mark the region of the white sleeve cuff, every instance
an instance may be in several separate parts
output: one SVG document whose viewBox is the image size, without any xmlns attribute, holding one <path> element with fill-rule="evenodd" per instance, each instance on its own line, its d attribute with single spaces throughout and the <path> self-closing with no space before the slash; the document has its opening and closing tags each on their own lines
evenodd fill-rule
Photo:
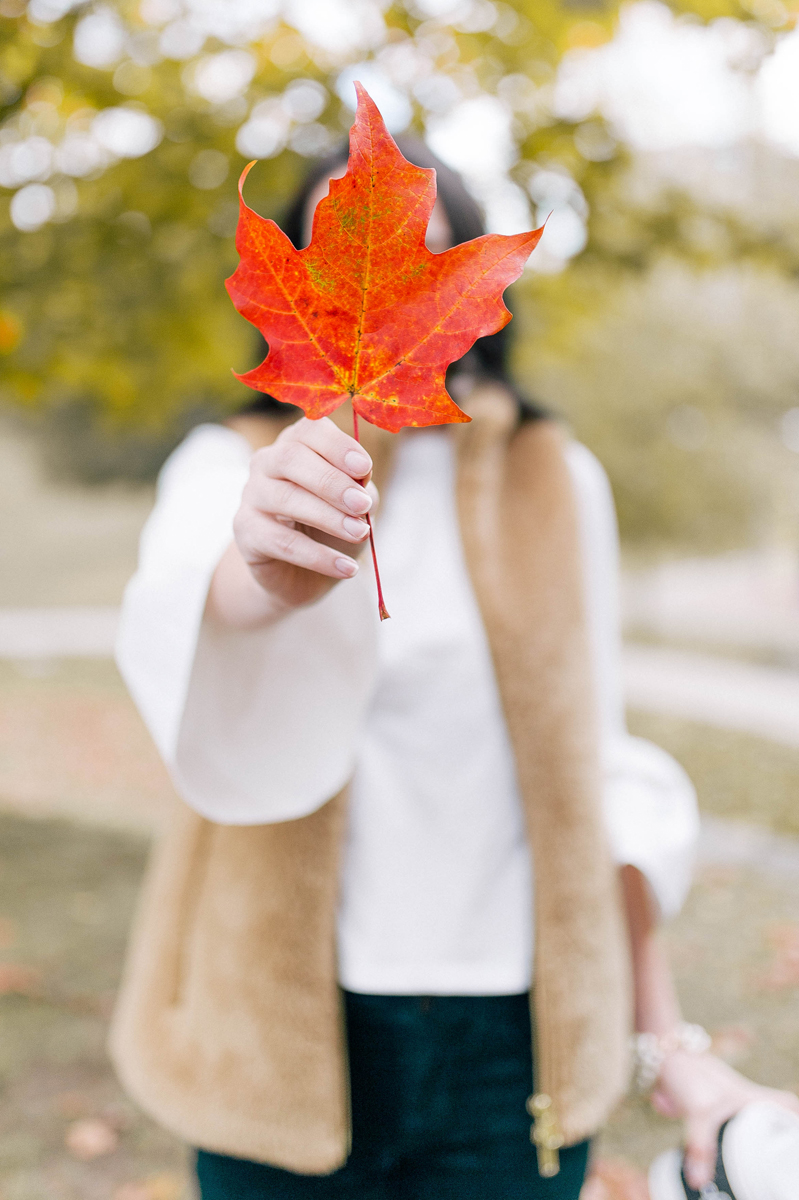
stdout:
<svg viewBox="0 0 799 1200">
<path fill-rule="evenodd" d="M 321 806 L 345 784 L 354 767 L 357 737 L 376 669 L 376 610 L 370 569 L 338 585 L 316 605 L 296 612 L 264 630 L 240 631 L 220 627 L 203 619 L 209 585 L 216 566 L 232 538 L 232 523 L 247 476 L 251 451 L 245 440 L 225 427 L 208 425 L 197 428 L 168 460 L 159 479 L 158 500 L 142 535 L 139 566 L 125 593 L 117 649 L 119 668 L 183 799 L 204 816 L 223 824 L 257 824 L 298 818 Z"/>
<path fill-rule="evenodd" d="M 690 889 L 699 830 L 699 817 L 694 788 L 683 768 L 662 749 L 642 739 L 627 735 L 610 741 L 604 752 L 604 808 L 612 852 L 617 864 L 637 867 L 648 880 L 663 917 L 671 917 L 679 911 Z"/>
<path fill-rule="evenodd" d="M 156 504 L 141 534 L 138 569 L 125 590 L 116 648 L 117 663 L 134 700 L 164 760 L 172 764 L 211 577 L 232 536 L 232 523 L 248 475 L 249 446 L 240 436 L 221 426 L 204 425 L 195 429 L 168 459 L 159 476 Z"/>
<path fill-rule="evenodd" d="M 344 786 L 354 771 L 357 744 L 376 669 L 376 605 L 370 571 L 338 585 L 317 604 L 295 612 L 263 630 L 241 632 L 206 623 L 202 625 L 173 762 L 173 774 L 180 793 L 202 815 L 223 824 L 258 824 L 296 819 L 318 809 Z"/>
</svg>

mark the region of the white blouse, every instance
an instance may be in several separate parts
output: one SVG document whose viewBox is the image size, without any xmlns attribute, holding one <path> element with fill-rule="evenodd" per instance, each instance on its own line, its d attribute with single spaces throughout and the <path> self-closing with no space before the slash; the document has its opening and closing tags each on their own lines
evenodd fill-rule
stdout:
<svg viewBox="0 0 799 1200">
<path fill-rule="evenodd" d="M 389 994 L 510 994 L 530 987 L 533 941 L 532 874 L 512 756 L 482 622 L 463 559 L 454 501 L 454 450 L 447 429 L 413 431 L 399 439 L 395 468 L 375 526 L 379 559 L 391 621 L 378 624 L 372 572 L 365 554 L 358 577 L 338 584 L 323 600 L 263 630 L 242 632 L 202 620 L 210 578 L 231 537 L 231 524 L 247 477 L 250 447 L 241 436 L 219 425 L 196 428 L 161 471 L 157 504 L 142 534 L 140 565 L 126 592 L 118 648 L 119 667 L 184 800 L 212 821 L 247 825 L 294 819 L 314 811 L 352 778 L 338 925 L 339 979 L 349 990 Z M 626 734 L 621 687 L 617 541 L 612 500 L 604 472 L 588 450 L 572 442 L 567 453 L 577 495 L 605 774 L 604 804 L 615 859 L 643 870 L 665 915 L 677 912 L 689 885 L 698 823 L 693 787 L 680 766 L 659 748 Z"/>
</svg>

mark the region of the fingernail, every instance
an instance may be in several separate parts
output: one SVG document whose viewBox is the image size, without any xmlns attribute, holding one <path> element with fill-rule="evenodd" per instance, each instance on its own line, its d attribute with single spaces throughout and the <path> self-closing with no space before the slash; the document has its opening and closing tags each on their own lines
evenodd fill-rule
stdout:
<svg viewBox="0 0 799 1200">
<path fill-rule="evenodd" d="M 346 470 L 352 475 L 357 478 L 361 478 L 368 474 L 372 467 L 371 461 L 366 454 L 356 451 L 350 451 L 346 454 L 344 462 Z"/>
<path fill-rule="evenodd" d="M 353 517 L 344 517 L 342 523 L 343 527 L 347 533 L 354 537 L 361 539 L 367 535 L 368 531 L 368 526 L 365 521 L 357 519 Z"/>
<path fill-rule="evenodd" d="M 344 577 L 352 577 L 358 572 L 358 565 L 354 560 L 344 557 L 340 557 L 335 560 L 335 566 L 339 573 Z"/>
<path fill-rule="evenodd" d="M 368 512 L 372 505 L 372 501 L 370 497 L 363 488 L 348 488 L 343 495 L 343 501 L 346 507 L 352 512 L 358 514 L 362 514 Z"/>
</svg>

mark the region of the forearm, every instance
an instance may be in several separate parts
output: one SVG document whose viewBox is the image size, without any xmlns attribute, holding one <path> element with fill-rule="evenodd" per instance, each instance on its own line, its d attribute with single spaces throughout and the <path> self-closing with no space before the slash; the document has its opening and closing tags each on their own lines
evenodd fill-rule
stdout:
<svg viewBox="0 0 799 1200">
<path fill-rule="evenodd" d="M 635 1003 L 635 1023 L 637 1031 L 655 1033 L 659 1035 L 670 1033 L 682 1019 L 671 970 L 657 927 L 657 916 L 648 883 L 642 873 L 632 866 L 624 866 L 620 872 L 629 932 Z"/>
<path fill-rule="evenodd" d="M 216 567 L 209 589 L 205 612 L 207 618 L 227 627 L 242 630 L 251 630 L 263 628 L 282 618 L 290 609 L 289 605 L 257 582 L 235 542 L 231 542 Z"/>
</svg>

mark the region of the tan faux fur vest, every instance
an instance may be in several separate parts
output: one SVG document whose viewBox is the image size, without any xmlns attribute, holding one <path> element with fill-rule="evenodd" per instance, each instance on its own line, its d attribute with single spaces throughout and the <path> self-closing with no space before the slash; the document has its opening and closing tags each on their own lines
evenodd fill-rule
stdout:
<svg viewBox="0 0 799 1200">
<path fill-rule="evenodd" d="M 347 800 L 343 792 L 306 818 L 267 826 L 235 827 L 213 824 L 184 807 L 157 850 L 146 886 L 112 1031 L 112 1055 L 125 1086 L 148 1112 L 193 1145 L 310 1174 L 332 1172 L 346 1160 L 349 1144 L 348 1077 L 334 939 L 340 844 Z M 615 872 L 610 860 L 600 816 L 597 756 L 575 508 L 560 430 L 549 420 L 517 426 L 514 408 L 502 392 L 486 392 L 470 406 L 473 422 L 459 427 L 458 505 L 467 563 L 486 627 L 515 758 L 535 867 L 535 965 L 532 1001 L 536 1090 L 549 1096 L 558 1127 L 538 1126 L 569 1145 L 598 1130 L 626 1085 L 629 1014 L 627 954 Z M 377 436 L 371 450 L 378 469 L 384 440 Z"/>
</svg>

